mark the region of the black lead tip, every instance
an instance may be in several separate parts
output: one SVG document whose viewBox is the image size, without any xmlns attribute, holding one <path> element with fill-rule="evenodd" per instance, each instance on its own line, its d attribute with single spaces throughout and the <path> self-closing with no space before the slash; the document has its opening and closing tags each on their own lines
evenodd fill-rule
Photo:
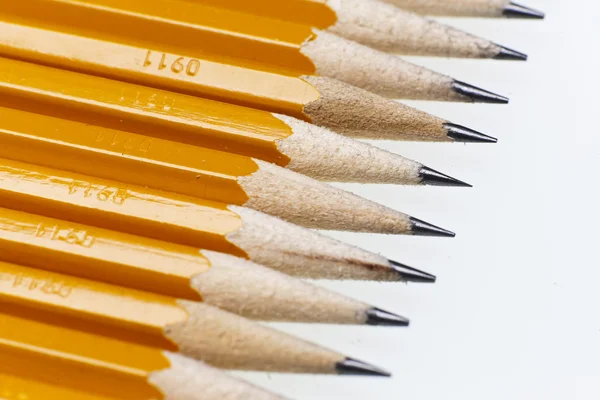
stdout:
<svg viewBox="0 0 600 400">
<path fill-rule="evenodd" d="M 340 362 L 336 363 L 336 370 L 338 374 L 343 375 L 362 375 L 373 376 L 390 377 L 391 373 L 372 365 L 366 363 L 361 361 L 350 358 L 346 358 L 345 360 Z"/>
<path fill-rule="evenodd" d="M 412 224 L 411 233 L 418 236 L 426 236 L 449 237 L 455 237 L 455 233 L 436 226 L 426 222 L 410 216 L 410 220 Z"/>
<path fill-rule="evenodd" d="M 515 18 L 538 19 L 544 19 L 546 15 L 542 12 L 519 4 L 511 2 L 503 9 L 503 15 L 509 18 Z"/>
<path fill-rule="evenodd" d="M 388 260 L 396 272 L 400 275 L 402 279 L 409 282 L 428 283 L 434 283 L 436 280 L 436 276 L 401 263 L 397 262 L 393 260 Z"/>
<path fill-rule="evenodd" d="M 419 171 L 419 177 L 421 178 L 421 182 L 426 185 L 437 186 L 469 187 L 472 187 L 472 185 L 456 179 L 444 174 L 425 166 L 422 166 Z"/>
<path fill-rule="evenodd" d="M 405 327 L 410 325 L 410 320 L 402 316 L 385 311 L 378 308 L 373 307 L 366 312 L 367 317 L 366 324 L 370 325 L 379 326 L 394 326 L 396 327 L 401 326 Z"/>
<path fill-rule="evenodd" d="M 525 54 L 497 44 L 496 44 L 500 49 L 499 53 L 495 56 L 492 58 L 499 60 L 507 60 L 526 61 L 529 57 Z"/>
<path fill-rule="evenodd" d="M 445 123 L 444 127 L 447 131 L 447 136 L 459 142 L 465 142 L 488 143 L 496 143 L 497 139 L 493 137 L 486 135 L 471 129 L 463 126 L 451 123 Z"/>
<path fill-rule="evenodd" d="M 506 104 L 510 101 L 508 98 L 479 88 L 461 81 L 455 80 L 452 84 L 452 89 L 457 93 L 468 98 L 473 102 L 489 103 L 502 104 Z"/>
</svg>

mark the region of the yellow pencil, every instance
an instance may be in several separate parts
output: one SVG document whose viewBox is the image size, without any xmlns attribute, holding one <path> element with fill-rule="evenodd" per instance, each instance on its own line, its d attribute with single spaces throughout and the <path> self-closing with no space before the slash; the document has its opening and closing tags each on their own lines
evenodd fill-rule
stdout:
<svg viewBox="0 0 600 400">
<path fill-rule="evenodd" d="M 46 29 L 55 29 L 80 35 L 105 39 L 122 38 L 132 45 L 139 45 L 182 56 L 223 60 L 230 64 L 295 76 L 316 74 L 333 78 L 387 97 L 455 101 L 502 103 L 509 102 L 506 98 L 405 61 L 392 54 L 385 53 L 312 27 L 203 5 L 174 0 L 157 0 L 150 2 L 142 0 L 26 0 L 19 2 L 9 2 L 0 9 L 0 20 L 29 24 Z M 163 60 L 158 53 L 158 58 L 151 62 L 153 68 L 186 71 L 194 72 L 196 63 L 182 63 L 183 59 Z M 51 20 L 44 17 L 52 14 Z"/>
<path fill-rule="evenodd" d="M 106 172 L 92 167 L 96 162 L 111 165 L 123 176 L 123 171 L 138 171 L 139 179 L 144 179 L 143 169 L 152 168 L 152 182 L 146 183 L 189 195 L 208 196 L 213 189 L 221 187 L 221 197 L 233 192 L 231 183 L 246 173 L 247 166 L 253 164 L 252 159 L 206 148 L 211 145 L 223 149 L 233 142 L 232 151 L 239 151 L 249 156 L 276 162 L 287 169 L 325 181 L 451 186 L 469 186 L 464 183 L 416 162 L 357 141 L 351 140 L 297 120 L 282 116 L 281 125 L 262 123 L 242 125 L 237 123 L 237 132 L 232 128 L 233 122 L 220 112 L 235 111 L 232 106 L 210 102 L 217 112 L 210 113 L 202 101 L 184 96 L 177 98 L 179 105 L 172 115 L 187 112 L 188 117 L 182 116 L 176 124 L 169 113 L 137 113 L 138 107 L 129 108 L 120 116 L 129 118 L 129 126 L 137 131 L 149 134 L 138 134 L 83 122 L 83 114 L 73 115 L 73 109 L 97 97 L 89 95 L 94 85 L 80 86 L 66 79 L 69 75 L 44 74 L 55 70 L 38 69 L 50 81 L 60 82 L 61 88 L 40 98 L 44 103 L 10 101 L 8 98 L 3 102 L 28 111 L 0 107 L 0 141 L 7 144 L 0 149 L 0 157 L 16 158 L 26 161 L 51 164 L 69 169 L 112 177 L 109 167 Z M 118 125 L 106 114 L 111 113 L 116 119 L 120 114 L 98 104 L 91 108 L 88 121 Z M 78 101 L 64 102 L 59 98 L 69 92 L 68 85 L 84 89 L 88 94 Z M 24 70 L 21 76 L 22 94 L 30 93 L 43 85 L 26 86 Z M 56 114 L 80 119 L 81 122 L 35 113 L 31 111 Z M 7 90 L 0 76 L 0 92 L 15 91 L 15 86 Z M 104 86 L 104 79 L 95 81 L 97 87 L 118 85 L 116 81 Z M 180 141 L 202 145 L 201 147 L 166 140 L 172 137 Z M 257 137 L 255 129 L 274 134 Z M 192 179 L 182 178 L 183 170 L 187 170 Z M 213 130 L 207 127 L 205 121 L 211 121 Z M 191 106 L 186 106 L 181 100 L 188 100 Z M 85 159 L 89 162 L 82 165 L 80 159 Z M 224 201 L 226 197 L 212 198 Z M 242 118 L 243 109 L 238 112 Z M 14 148 L 22 149 L 15 153 Z"/>
<path fill-rule="evenodd" d="M 354 373 L 390 376 L 387 372 L 370 365 L 344 356 L 337 352 L 320 347 L 250 321 L 244 318 L 202 303 L 170 297 L 8 263 L 0 262 L 0 305 L 3 311 L 16 315 L 26 314 L 29 318 L 51 322 L 56 325 L 82 330 L 118 339 L 177 352 L 222 368 L 288 372 L 331 374 L 345 374 Z"/>
<path fill-rule="evenodd" d="M 24 152 L 27 161 L 170 191 L 211 200 L 246 206 L 306 226 L 315 228 L 387 233 L 453 236 L 450 232 L 342 190 L 258 159 L 170 142 L 146 138 L 146 130 L 157 136 L 168 135 L 183 141 L 201 141 L 203 137 L 209 137 L 211 143 L 221 143 L 221 138 L 229 138 L 238 149 L 246 143 L 261 152 L 272 151 L 283 132 L 290 132 L 289 128 L 271 114 L 210 101 L 205 108 L 194 108 L 195 98 L 186 96 L 12 60 L 0 58 L 0 105 L 35 111 L 128 132 L 125 136 L 95 134 L 87 128 L 87 138 L 67 133 L 55 132 L 55 137 L 33 147 L 30 152 L 37 152 L 34 161 Z M 315 172 L 329 168 L 329 152 L 311 152 L 320 145 L 317 140 L 306 155 Z M 433 171 L 423 171 L 418 167 L 411 168 L 406 180 L 418 181 L 423 174 L 433 175 L 435 180 L 453 181 Z M 94 152 L 96 160 L 103 160 L 105 167 L 100 169 L 87 162 L 91 154 L 81 156 L 85 147 Z M 61 156 L 53 157 L 55 150 L 48 152 L 42 147 L 66 147 Z M 298 154 L 307 150 L 292 141 L 289 147 L 296 149 Z M 5 156 L 19 158 L 22 145 L 17 145 L 18 151 Z M 337 163 L 335 170 L 346 171 L 347 165 Z M 381 229 L 380 224 L 393 225 L 392 231 Z M 38 131 L 42 136 L 53 135 L 48 131 L 43 133 L 43 125 Z M 235 107 L 234 114 L 227 114 L 228 107 Z M 248 118 L 258 123 L 249 127 Z M 310 170 L 307 166 L 299 166 L 302 171 Z"/>
<path fill-rule="evenodd" d="M 57 27 L 41 28 L 34 24 L 12 23 L 0 20 L 0 54 L 8 57 L 143 85 L 283 114 L 308 121 L 351 137 L 398 140 L 494 142 L 491 137 L 331 78 L 311 75 L 292 76 L 229 64 L 225 61 L 203 58 L 195 52 L 183 53 L 174 53 L 161 50 L 150 44 L 146 45 L 131 43 L 119 38 L 99 38 L 91 34 L 87 36 L 60 31 Z M 200 70 L 191 69 L 196 65 L 202 65 Z"/>
<path fill-rule="evenodd" d="M 508 60 L 526 60 L 526 55 L 497 44 L 489 40 L 410 12 L 378 0 L 293 0 L 283 3 L 276 0 L 256 0 L 252 1 L 230 0 L 187 0 L 193 3 L 225 8 L 277 19 L 314 26 L 320 29 L 383 51 L 411 55 L 471 58 L 490 58 Z"/>
<path fill-rule="evenodd" d="M 230 377 L 211 367 L 178 354 L 55 325 L 52 321 L 28 319 L 28 313 L 21 312 L 18 316 L 2 312 L 0 316 L 0 373 L 10 375 L 8 383 L 19 386 L 19 393 L 31 393 L 39 396 L 40 385 L 60 387 L 56 389 L 48 389 L 47 396 L 53 393 L 82 393 L 81 400 L 153 400 L 157 399 L 174 400 L 282 400 L 282 398 Z M 25 382 L 39 382 L 30 392 L 22 386 Z M 65 400 L 61 397 L 41 397 L 45 399 Z M 8 400 L 23 400 L 17 397 Z"/>
<path fill-rule="evenodd" d="M 222 253 L 122 233 L 9 209 L 0 208 L 0 260 L 60 273 L 194 301 L 199 301 L 253 319 L 283 321 L 408 326 L 407 319 L 277 272 L 246 260 Z"/>
<path fill-rule="evenodd" d="M 292 275 L 320 279 L 410 280 L 434 282 L 434 276 L 358 248 L 243 207 L 212 202 L 147 188 L 4 159 L 0 159 L 0 207 L 9 208 L 90 225 L 240 256 Z"/>
</svg>

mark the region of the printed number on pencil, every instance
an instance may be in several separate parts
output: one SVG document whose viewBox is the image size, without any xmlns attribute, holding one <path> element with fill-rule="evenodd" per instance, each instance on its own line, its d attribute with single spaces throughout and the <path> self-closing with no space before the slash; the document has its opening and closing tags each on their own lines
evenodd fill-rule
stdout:
<svg viewBox="0 0 600 400">
<path fill-rule="evenodd" d="M 52 279 L 42 279 L 36 278 L 22 274 L 4 274 L 0 273 L 0 281 L 6 281 L 14 288 L 19 288 L 31 291 L 38 291 L 45 294 L 53 296 L 58 296 L 64 298 L 66 298 L 70 296 L 74 288 L 60 281 Z"/>
<path fill-rule="evenodd" d="M 200 69 L 200 61 L 192 58 L 188 59 L 184 57 L 173 55 L 169 55 L 165 53 L 154 53 L 150 50 L 148 50 L 146 56 L 143 66 L 156 68 L 160 71 L 167 69 L 176 74 L 180 74 L 184 73 L 192 78 L 197 75 Z"/>
<path fill-rule="evenodd" d="M 82 193 L 85 198 L 88 198 L 94 196 L 101 201 L 110 201 L 115 204 L 122 205 L 129 196 L 127 189 L 99 186 L 95 186 L 89 182 L 81 181 L 71 181 L 69 185 L 69 194 L 75 194 Z"/>
</svg>

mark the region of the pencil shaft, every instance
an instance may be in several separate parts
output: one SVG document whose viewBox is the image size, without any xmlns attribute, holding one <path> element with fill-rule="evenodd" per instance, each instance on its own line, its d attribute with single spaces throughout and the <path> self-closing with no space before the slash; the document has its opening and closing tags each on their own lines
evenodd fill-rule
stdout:
<svg viewBox="0 0 600 400">
<path fill-rule="evenodd" d="M 370 323 L 373 307 L 363 303 L 314 286 L 243 259 L 224 254 L 117 232 L 71 222 L 8 209 L 0 208 L 0 260 L 49 271 L 184 299 L 203 302 L 249 318 L 260 320 L 357 324 Z M 390 322 L 403 321 L 401 317 L 387 313 Z"/>
<path fill-rule="evenodd" d="M 202 303 L 182 300 L 41 270 L 8 263 L 0 262 L 0 303 L 5 311 L 17 314 L 23 311 L 37 320 L 50 318 L 55 325 L 75 328 L 139 344 L 147 345 L 177 352 L 222 368 L 291 372 L 338 373 L 335 366 L 346 358 L 340 354 L 300 340 Z"/>
<path fill-rule="evenodd" d="M 17 313 L 24 309 L 32 315 L 41 315 L 52 316 L 52 322 L 60 326 L 70 326 L 137 343 L 173 350 L 177 351 L 177 346 L 162 336 L 165 327 L 178 322 L 185 321 L 188 317 L 184 310 L 180 308 L 174 298 L 97 282 L 8 263 L 0 262 L 0 302 L 6 312 Z M 42 314 L 35 310 L 43 310 Z"/>
<path fill-rule="evenodd" d="M 242 225 L 241 219 L 224 204 L 196 199 L 92 177 L 3 159 L 0 168 L 0 185 L 2 194 L 0 201 L 3 207 L 70 220 L 132 233 L 199 247 L 201 242 L 207 248 L 232 254 L 244 256 L 245 252 L 226 240 L 226 235 L 237 231 Z"/>
<path fill-rule="evenodd" d="M 256 262 L 296 276 L 327 279 L 405 280 L 404 275 L 397 273 L 386 258 L 340 242 L 252 210 L 174 194 L 98 178 L 5 159 L 0 160 L 0 206 L 46 216 L 181 244 L 249 258 Z"/>
<path fill-rule="evenodd" d="M 41 27 L 61 26 L 65 30 L 79 34 L 87 34 L 109 37 L 125 37 L 139 43 L 154 43 L 157 47 L 166 49 L 192 50 L 197 54 L 209 57 L 224 57 L 234 64 L 278 72 L 290 73 L 294 71 L 311 74 L 315 69 L 313 63 L 298 51 L 304 42 L 312 37 L 311 27 L 257 16 L 249 18 L 248 14 L 180 1 L 166 0 L 147 2 L 140 0 L 131 0 L 124 2 L 113 0 L 27 0 L 21 3 L 11 2 L 0 10 L 0 16 L 16 17 L 23 21 L 33 21 Z M 51 23 L 43 15 L 53 15 Z M 106 21 L 110 21 L 110 31 L 107 31 Z"/>
<path fill-rule="evenodd" d="M 140 400 L 159 396 L 160 392 L 146 381 L 152 371 L 168 368 L 169 362 L 160 351 L 147 347 L 80 331 L 70 328 L 57 326 L 50 320 L 45 321 L 29 319 L 28 314 L 23 312 L 18 316 L 4 312 L 0 316 L 0 368 L 10 373 L 17 374 L 44 382 L 56 382 L 61 375 L 69 378 L 59 380 L 63 384 L 76 390 L 95 392 L 106 396 L 127 397 Z"/>
<path fill-rule="evenodd" d="M 191 300 L 202 300 L 201 294 L 191 288 L 190 281 L 196 275 L 207 273 L 215 266 L 196 248 L 118 232 L 15 210 L 0 208 L 0 260 L 7 261 L 65 274 Z"/>
<path fill-rule="evenodd" d="M 0 156 L 134 183 L 195 196 L 241 204 L 247 200 L 247 196 L 238 182 L 239 178 L 255 173 L 258 167 L 251 159 L 213 150 L 84 123 L 19 110 L 0 107 L 0 141 L 5 144 L 0 150 Z M 294 130 L 288 138 L 276 141 L 280 154 L 291 156 L 291 161 L 286 168 L 325 181 L 340 181 L 374 183 L 417 184 L 427 183 L 419 177 L 421 164 L 363 143 L 333 133 L 280 114 L 279 119 Z M 101 164 L 107 167 L 96 168 Z M 331 157 L 323 159 L 329 153 Z"/>
<path fill-rule="evenodd" d="M 266 17 L 287 21 L 290 20 L 324 29 L 336 23 L 338 17 L 335 12 L 328 4 L 328 0 L 286 0 L 285 7 L 282 7 L 282 3 L 275 0 L 260 0 L 251 2 L 242 0 L 184 0 L 192 3 L 196 3 L 234 10 Z"/>
<path fill-rule="evenodd" d="M 296 77 L 240 67 L 186 54 L 176 54 L 124 43 L 122 39 L 101 40 L 96 37 L 86 37 L 57 31 L 57 27 L 45 29 L 0 20 L 0 53 L 8 57 L 138 84 L 259 109 L 286 114 L 301 119 L 310 119 L 315 123 L 351 137 L 379 139 L 422 140 L 444 141 L 449 139 L 443 125 L 446 121 L 333 79 L 324 77 L 310 76 Z M 192 68 L 196 65 L 202 65 L 199 70 L 180 70 L 179 64 Z M 210 147 L 210 141 L 203 141 L 201 145 Z M 244 146 L 241 150 L 246 151 L 250 147 Z M 237 149 L 228 145 L 229 150 Z"/>
<path fill-rule="evenodd" d="M 138 0 L 125 3 L 112 0 L 27 0 L 26 4 L 12 3 L 0 12 L 4 19 L 30 24 L 47 29 L 59 25 L 63 31 L 85 36 L 126 37 L 128 41 L 169 53 L 184 54 L 194 58 L 226 59 L 228 63 L 274 72 L 299 76 L 316 74 L 334 78 L 387 97 L 417 99 L 453 101 L 473 101 L 468 97 L 460 96 L 453 92 L 451 78 L 399 59 L 394 55 L 385 53 L 306 25 L 296 24 L 198 4 L 165 0 L 149 3 Z M 52 11 L 53 19 L 52 24 L 39 16 Z M 108 20 L 112 21 L 110 33 L 105 27 Z M 389 74 L 381 74 L 381 70 L 389 70 Z"/>
<path fill-rule="evenodd" d="M 113 81 L 67 72 L 32 64 L 18 63 L 0 58 L 0 64 L 18 73 L 20 78 L 9 72 L 0 77 L 0 92 L 8 93 L 2 103 L 37 113 L 1 108 L 0 135 L 6 144 L 0 151 L 0 157 L 8 157 L 125 181 L 218 201 L 243 204 L 250 198 L 238 180 L 256 173 L 259 167 L 251 158 L 186 144 L 207 144 L 229 149 L 276 162 L 292 170 L 321 180 L 374 183 L 420 184 L 419 171 L 421 164 L 287 116 L 279 115 L 198 99 L 137 86 L 122 86 L 120 95 L 137 94 L 138 98 L 167 99 L 174 105 L 162 112 L 147 110 L 147 104 L 128 104 L 113 93 L 120 84 Z M 125 124 L 137 133 L 148 132 L 155 137 L 108 128 Z M 231 122 L 225 114 L 230 112 L 241 116 Z M 42 114 L 78 118 L 78 122 Z M 185 143 L 178 143 L 168 140 L 173 137 Z M 250 119 L 245 123 L 241 118 L 245 115 Z M 108 166 L 101 169 L 94 167 L 100 164 Z M 127 118 L 128 124 L 120 123 Z"/>
<path fill-rule="evenodd" d="M 299 77 L 235 65 L 226 61 L 202 56 L 201 52 L 158 46 L 153 43 L 140 43 L 121 37 L 104 38 L 102 34 L 74 34 L 61 27 L 42 28 L 34 21 L 24 24 L 9 15 L 0 22 L 0 52 L 5 56 L 111 78 L 174 91 L 220 101 L 286 114 L 303 119 L 308 119 L 303 112 L 304 105 L 319 98 L 319 92 Z"/>
<path fill-rule="evenodd" d="M 503 48 L 488 40 L 409 12 L 377 0 L 326 0 L 322 2 L 305 1 L 289 1 L 284 4 L 275 0 L 256 0 L 242 6 L 238 0 L 226 0 L 218 2 L 214 0 L 192 0 L 193 2 L 247 12 L 254 14 L 313 26 L 376 49 L 397 54 L 473 58 L 496 58 Z"/>
<path fill-rule="evenodd" d="M 3 95 L 0 103 L 6 107 L 17 108 L 44 114 L 153 137 L 157 137 L 232 153 L 252 154 L 257 157 L 285 165 L 289 160 L 278 151 L 275 142 L 292 134 L 291 128 L 270 113 L 252 109 L 147 87 L 115 81 L 4 58 L 0 58 L 0 91 Z M 237 158 L 230 168 L 234 171 L 242 159 Z M 228 157 L 223 153 L 218 157 Z"/>
<path fill-rule="evenodd" d="M 241 176 L 254 174 L 259 168 L 250 158 L 127 132 L 89 125 L 6 108 L 0 108 L 3 121 L 0 125 L 0 137 L 4 145 L 0 151 L 0 156 L 98 176 L 204 198 L 211 200 L 242 204 L 249 198 L 237 181 Z"/>
<path fill-rule="evenodd" d="M 407 215 L 270 163 L 235 154 L 220 154 L 213 150 L 196 148 L 182 144 L 161 142 L 156 147 L 150 139 L 135 135 L 125 136 L 123 142 L 96 133 L 94 141 L 86 146 L 47 141 L 44 145 L 67 146 L 71 157 L 60 158 L 42 157 L 36 163 L 52 162 L 72 164 L 58 167 L 76 171 L 80 168 L 86 168 L 86 173 L 212 200 L 247 206 L 307 227 L 385 233 L 411 234 L 411 224 Z M 117 82 L 7 59 L 0 59 L 0 65 L 5 67 L 4 80 L 0 79 L 0 90 L 12 96 L 0 96 L 3 100 L 18 108 L 34 108 L 37 112 L 83 120 L 87 123 L 133 131 L 150 129 L 175 135 L 179 132 L 192 137 L 199 131 L 212 127 L 225 129 L 224 134 L 238 133 L 241 127 L 226 114 L 227 107 L 238 107 L 214 103 L 216 119 L 205 116 L 211 110 L 198 110 L 193 119 L 186 117 L 198 106 L 199 100 L 189 96 L 178 95 L 179 106 L 186 99 L 190 107 L 177 108 L 172 100 L 166 107 L 163 102 L 178 94 L 161 92 L 161 109 L 157 110 L 154 97 L 144 98 L 143 106 L 138 103 L 140 91 L 153 89 L 135 86 L 123 87 Z M 325 149 L 319 141 L 309 136 L 307 145 L 322 153 L 322 157 L 315 157 L 313 152 L 305 152 L 305 147 L 291 146 L 285 152 L 291 151 L 306 158 L 298 163 L 298 170 L 309 174 L 317 165 L 315 176 L 328 179 L 345 174 L 344 164 L 322 163 L 335 150 L 335 155 L 346 148 L 342 141 L 350 141 L 327 131 L 330 140 L 341 140 L 342 145 Z M 281 134 L 297 121 L 256 110 L 243 109 L 237 116 L 241 124 L 245 124 L 244 113 L 259 112 L 258 119 L 267 119 L 277 127 L 265 134 L 253 125 L 267 146 L 275 146 L 275 141 L 268 139 L 268 134 Z M 120 164 L 138 164 L 136 169 L 93 169 L 92 164 L 82 164 L 75 169 L 72 165 L 82 150 L 94 152 L 95 157 L 118 160 Z M 400 157 L 395 165 L 405 172 L 405 183 L 419 183 L 419 164 Z M 96 88 L 106 92 L 89 96 L 90 87 L 77 85 L 78 80 L 99 79 Z M 356 162 L 352 152 L 346 152 L 347 165 L 354 163 L 368 174 L 370 168 Z M 369 150 L 356 141 L 353 146 L 361 146 L 365 163 L 376 149 Z M 313 135 L 318 128 L 307 127 L 304 133 Z M 376 157 L 382 169 L 388 168 L 386 161 Z M 106 89 L 112 85 L 122 89 L 116 93 Z M 36 76 L 32 71 L 40 71 L 44 76 Z M 395 158 L 391 153 L 385 153 L 386 157 Z M 154 180 L 154 173 L 163 177 Z M 379 181 L 377 170 L 373 176 Z M 329 168 L 324 174 L 322 168 Z M 71 137 L 71 141 L 81 140 Z M 370 181 L 363 177 L 360 181 Z"/>
<path fill-rule="evenodd" d="M 88 393 L 76 398 L 84 400 L 99 400 L 116 399 L 143 400 L 162 398 L 184 400 L 283 400 L 278 396 L 265 392 L 246 383 L 234 379 L 206 365 L 176 354 L 66 327 L 59 327 L 50 320 L 34 320 L 24 311 L 18 316 L 6 313 L 0 314 L 0 372 L 19 376 L 19 385 L 25 380 L 38 382 L 38 384 L 59 385 L 62 392 L 81 392 Z M 48 399 L 53 392 L 49 390 L 43 398 Z"/>
</svg>

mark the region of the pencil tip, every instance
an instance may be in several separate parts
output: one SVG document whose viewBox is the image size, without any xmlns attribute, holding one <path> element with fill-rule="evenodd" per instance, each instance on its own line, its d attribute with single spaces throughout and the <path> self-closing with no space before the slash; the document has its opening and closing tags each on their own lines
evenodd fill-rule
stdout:
<svg viewBox="0 0 600 400">
<path fill-rule="evenodd" d="M 458 80 L 454 80 L 452 84 L 452 89 L 457 93 L 464 96 L 468 97 L 471 101 L 476 102 L 487 103 L 506 104 L 509 102 L 509 98 L 488 91 L 474 86 Z"/>
<path fill-rule="evenodd" d="M 411 230 L 412 235 L 423 236 L 451 237 L 455 237 L 455 233 L 452 232 L 413 217 L 409 217 L 412 225 Z"/>
<path fill-rule="evenodd" d="M 538 19 L 545 19 L 545 13 L 513 2 L 511 2 L 503 9 L 503 15 L 509 18 L 515 18 Z"/>
<path fill-rule="evenodd" d="M 449 123 L 445 123 L 444 127 L 447 131 L 447 136 L 459 142 L 489 143 L 496 143 L 497 139 L 493 137 L 486 135 L 474 130 L 457 124 Z"/>
<path fill-rule="evenodd" d="M 465 182 L 458 180 L 447 175 L 425 166 L 422 166 L 419 171 L 419 177 L 421 178 L 421 182 L 426 185 L 437 186 L 469 187 L 473 186 Z"/>
<path fill-rule="evenodd" d="M 404 327 L 409 326 L 410 322 L 409 319 L 399 315 L 377 308 L 373 307 L 366 312 L 367 317 L 366 324 L 370 325 L 379 326 L 392 326 L 397 327 L 401 326 Z"/>
<path fill-rule="evenodd" d="M 393 269 L 401 276 L 403 280 L 410 282 L 427 283 L 434 283 L 436 280 L 436 276 L 398 262 L 393 260 L 388 260 Z"/>
<path fill-rule="evenodd" d="M 376 376 L 389 377 L 392 375 L 390 373 L 384 370 L 370 364 L 354 359 L 349 358 L 344 359 L 346 360 L 336 363 L 336 370 L 338 374 L 343 375 L 361 375 Z"/>
<path fill-rule="evenodd" d="M 509 48 L 496 44 L 500 49 L 499 53 L 492 58 L 499 60 L 507 60 L 526 61 L 529 57 L 525 54 Z"/>
</svg>

